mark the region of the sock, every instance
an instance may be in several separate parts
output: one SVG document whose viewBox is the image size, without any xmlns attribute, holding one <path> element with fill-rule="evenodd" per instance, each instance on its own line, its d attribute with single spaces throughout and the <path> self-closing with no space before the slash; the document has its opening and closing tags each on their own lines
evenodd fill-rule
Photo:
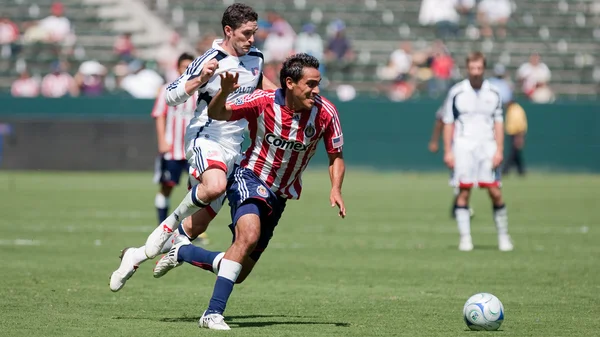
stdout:
<svg viewBox="0 0 600 337">
<path fill-rule="evenodd" d="M 503 205 L 497 206 L 494 205 L 493 216 L 495 224 L 497 229 L 498 235 L 504 235 L 508 234 L 508 221 L 507 210 L 505 204 L 501 204 Z"/>
<path fill-rule="evenodd" d="M 186 232 L 183 226 L 183 221 L 182 221 L 179 226 L 177 231 L 178 235 L 185 237 L 188 239 L 189 239 L 190 242 L 195 240 L 198 237 L 193 237 Z"/>
<path fill-rule="evenodd" d="M 233 287 L 240 273 L 242 268 L 241 264 L 231 260 L 223 259 L 221 263 L 221 267 L 215 284 L 213 294 L 209 303 L 209 306 L 206 312 L 208 314 L 212 314 L 217 313 L 222 315 L 225 310 L 227 301 L 233 290 Z"/>
<path fill-rule="evenodd" d="M 135 266 L 139 266 L 139 265 L 147 260 L 149 260 L 148 259 L 145 253 L 145 246 L 143 246 L 139 248 L 134 248 L 134 249 L 132 257 L 133 263 Z"/>
<path fill-rule="evenodd" d="M 219 273 L 214 271 L 218 269 L 218 264 L 225 253 L 209 251 L 203 248 L 191 244 L 189 245 L 184 245 L 179 248 L 177 260 L 186 262 L 206 270 L 217 273 Z M 221 255 L 219 259 L 219 255 Z"/>
<path fill-rule="evenodd" d="M 455 215 L 458 226 L 459 233 L 461 237 L 470 236 L 470 214 L 468 206 L 457 206 L 455 211 Z"/>
<path fill-rule="evenodd" d="M 158 217 L 158 221 L 159 225 L 166 219 L 168 215 L 169 199 L 160 192 L 156 194 L 155 199 L 155 206 L 157 210 Z"/>
<path fill-rule="evenodd" d="M 176 209 L 163 221 L 162 225 L 166 225 L 171 231 L 175 230 L 181 221 L 189 216 L 190 216 L 200 209 L 205 207 L 209 204 L 196 198 L 196 192 L 198 185 L 196 185 L 190 190 Z"/>
</svg>

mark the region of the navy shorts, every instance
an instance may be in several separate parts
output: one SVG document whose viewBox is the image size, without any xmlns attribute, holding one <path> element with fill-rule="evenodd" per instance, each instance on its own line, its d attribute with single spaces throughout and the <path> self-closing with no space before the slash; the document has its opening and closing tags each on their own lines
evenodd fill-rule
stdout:
<svg viewBox="0 0 600 337">
<path fill-rule="evenodd" d="M 261 226 L 261 234 L 254 252 L 249 256 L 257 262 L 261 254 L 267 247 L 277 225 L 284 211 L 287 199 L 277 196 L 256 176 L 254 172 L 248 169 L 235 166 L 233 171 L 228 180 L 227 195 L 229 202 L 231 212 L 232 224 L 229 226 L 233 234 L 233 241 L 235 241 L 235 227 L 239 219 L 243 214 L 237 210 L 246 203 L 256 203 L 259 207 Z"/>
<path fill-rule="evenodd" d="M 187 173 L 189 166 L 187 160 L 166 160 L 161 156 L 157 156 L 155 163 L 155 169 L 154 182 L 160 184 L 170 186 L 175 186 L 179 184 L 181 176 L 184 171 Z"/>
</svg>

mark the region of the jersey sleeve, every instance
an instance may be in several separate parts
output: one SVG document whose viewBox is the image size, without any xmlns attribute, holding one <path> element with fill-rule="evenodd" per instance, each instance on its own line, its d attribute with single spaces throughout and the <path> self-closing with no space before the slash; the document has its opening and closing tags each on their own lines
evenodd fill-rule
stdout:
<svg viewBox="0 0 600 337">
<path fill-rule="evenodd" d="M 256 89 L 253 93 L 245 96 L 245 97 L 236 99 L 230 106 L 232 111 L 232 114 L 228 121 L 233 121 L 243 119 L 250 120 L 257 119 L 259 115 L 263 112 L 265 107 L 272 99 L 270 99 L 269 92 L 258 89 Z"/>
<path fill-rule="evenodd" d="M 153 107 L 151 114 L 152 117 L 155 118 L 163 116 L 166 116 L 168 111 L 168 106 L 166 102 L 166 99 L 164 91 L 163 93 L 164 87 L 161 87 L 158 94 Z"/>
<path fill-rule="evenodd" d="M 206 63 L 218 55 L 218 51 L 214 49 L 211 49 L 201 56 L 197 58 L 189 65 L 184 74 L 183 74 L 173 82 L 166 87 L 166 103 L 171 106 L 175 106 L 185 102 L 194 94 L 190 95 L 185 91 L 185 85 L 187 81 L 200 76 L 205 63 Z"/>
<path fill-rule="evenodd" d="M 455 120 L 454 109 L 456 93 L 455 94 L 454 90 L 450 90 L 450 91 L 444 102 L 444 104 L 442 108 L 443 110 L 443 116 L 442 120 L 444 124 L 450 124 L 454 123 Z"/>
<path fill-rule="evenodd" d="M 339 117 L 337 110 L 333 105 L 324 102 L 323 107 L 327 111 L 330 116 L 325 127 L 323 137 L 327 153 L 333 154 L 342 152 L 344 141 L 343 134 Z"/>
<path fill-rule="evenodd" d="M 498 103 L 495 109 L 493 114 L 494 122 L 498 122 L 502 123 L 504 120 L 503 115 L 503 111 L 502 106 L 503 102 L 501 97 L 498 93 Z"/>
</svg>

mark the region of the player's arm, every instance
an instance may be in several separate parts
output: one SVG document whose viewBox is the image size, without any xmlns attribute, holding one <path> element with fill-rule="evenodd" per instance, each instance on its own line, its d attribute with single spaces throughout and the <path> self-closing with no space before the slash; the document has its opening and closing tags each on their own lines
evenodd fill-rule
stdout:
<svg viewBox="0 0 600 337">
<path fill-rule="evenodd" d="M 444 105 L 444 111 L 442 120 L 443 124 L 443 139 L 444 161 L 447 166 L 452 169 L 454 166 L 454 156 L 452 150 L 452 143 L 454 131 L 454 124 L 455 120 L 454 113 L 454 96 L 452 90 L 448 95 Z"/>
<path fill-rule="evenodd" d="M 218 61 L 212 57 L 218 52 L 214 51 L 198 58 L 188 66 L 184 74 L 168 86 L 165 94 L 166 96 L 166 103 L 171 106 L 175 106 L 185 102 L 202 86 L 207 83 L 214 74 L 216 69 L 218 68 Z"/>
<path fill-rule="evenodd" d="M 342 191 L 342 186 L 345 174 L 345 165 L 342 151 L 334 153 L 328 153 L 329 161 L 329 173 L 332 187 L 330 194 L 330 199 L 331 207 L 339 207 L 339 216 L 343 218 L 346 216 L 346 211 L 341 191 Z"/>
<path fill-rule="evenodd" d="M 233 114 L 233 110 L 232 106 L 226 103 L 226 98 L 239 87 L 238 81 L 239 73 L 233 74 L 228 72 L 219 75 L 221 78 L 221 88 L 217 94 L 213 98 L 208 106 L 207 113 L 211 119 L 224 121 L 231 120 Z"/>
<path fill-rule="evenodd" d="M 170 151 L 170 147 L 166 141 L 165 135 L 166 131 L 166 119 L 168 108 L 167 104 L 166 104 L 164 95 L 159 94 L 156 99 L 152 112 L 152 116 L 155 120 L 155 125 L 157 137 L 158 149 L 158 153 L 163 154 Z M 159 92 L 165 88 L 163 87 L 159 88 Z"/>
<path fill-rule="evenodd" d="M 497 147 L 497 149 L 492 162 L 494 168 L 499 167 L 503 160 L 504 144 L 504 126 L 503 119 L 502 104 L 501 99 L 494 113 L 494 135 Z"/>
<path fill-rule="evenodd" d="M 433 130 L 429 144 L 429 151 L 433 153 L 437 153 L 439 146 L 439 140 L 440 136 L 443 132 L 444 124 L 442 120 L 438 118 L 435 119 Z"/>
</svg>

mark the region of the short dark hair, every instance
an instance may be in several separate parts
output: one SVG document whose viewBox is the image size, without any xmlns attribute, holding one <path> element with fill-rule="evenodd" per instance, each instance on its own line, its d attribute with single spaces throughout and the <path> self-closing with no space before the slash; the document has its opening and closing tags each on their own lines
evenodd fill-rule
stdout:
<svg viewBox="0 0 600 337">
<path fill-rule="evenodd" d="M 183 61 L 188 60 L 193 61 L 195 59 L 194 56 L 188 53 L 184 53 L 180 55 L 177 62 L 177 65 L 180 66 Z"/>
<path fill-rule="evenodd" d="M 478 61 L 482 60 L 484 65 L 484 69 L 486 66 L 486 60 L 485 56 L 482 52 L 476 51 L 469 53 L 466 58 L 466 63 L 467 67 L 472 61 Z"/>
<path fill-rule="evenodd" d="M 226 8 L 223 14 L 221 23 L 224 30 L 226 26 L 230 26 L 234 30 L 238 28 L 245 23 L 253 21 L 258 21 L 258 15 L 253 8 L 245 4 L 239 3 L 234 3 Z"/>
<path fill-rule="evenodd" d="M 280 81 L 281 87 L 285 89 L 286 85 L 286 78 L 290 77 L 295 84 L 303 77 L 303 68 L 313 68 L 318 69 L 320 64 L 318 60 L 313 56 L 309 55 L 305 53 L 301 53 L 290 56 L 286 59 L 283 64 L 282 68 L 280 72 Z"/>
</svg>

